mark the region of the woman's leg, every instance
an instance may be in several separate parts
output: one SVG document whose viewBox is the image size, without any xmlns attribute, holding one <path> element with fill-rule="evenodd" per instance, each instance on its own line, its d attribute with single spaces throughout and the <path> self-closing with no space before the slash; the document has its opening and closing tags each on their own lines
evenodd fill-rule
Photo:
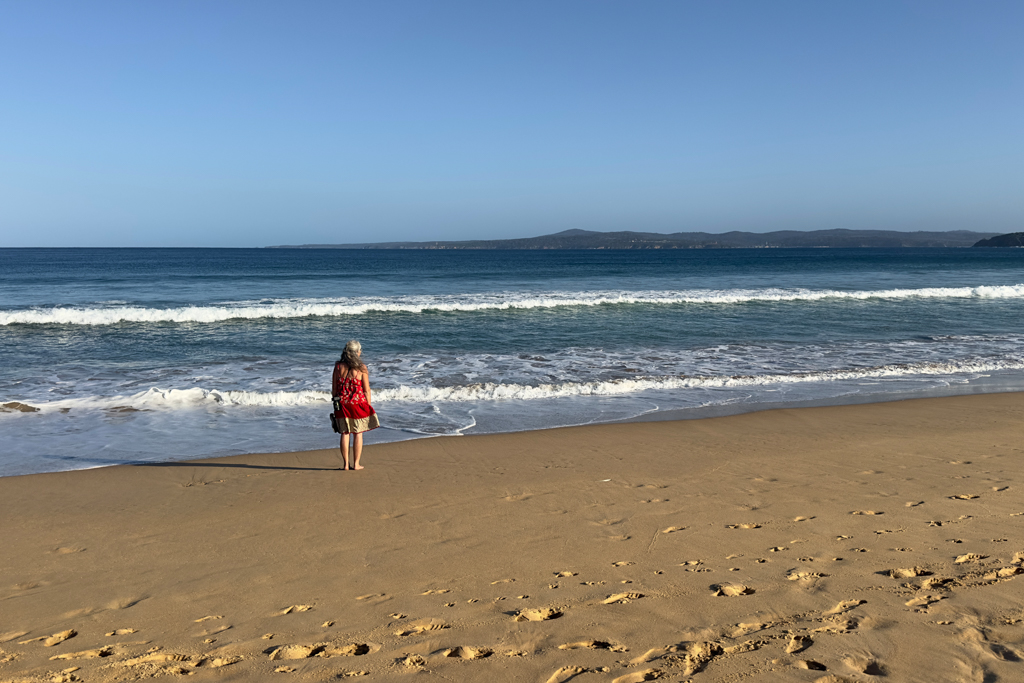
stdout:
<svg viewBox="0 0 1024 683">
<path fill-rule="evenodd" d="M 340 446 L 343 464 L 342 470 L 348 470 L 349 468 L 348 464 L 349 450 L 349 433 L 341 433 Z"/>
<path fill-rule="evenodd" d="M 360 470 L 364 468 L 359 464 L 360 460 L 363 443 L 363 433 L 354 433 L 354 452 L 353 469 Z"/>
</svg>

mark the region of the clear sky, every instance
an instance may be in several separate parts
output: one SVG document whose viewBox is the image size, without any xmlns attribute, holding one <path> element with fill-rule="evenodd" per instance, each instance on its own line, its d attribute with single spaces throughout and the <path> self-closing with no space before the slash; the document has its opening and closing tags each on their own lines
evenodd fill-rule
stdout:
<svg viewBox="0 0 1024 683">
<path fill-rule="evenodd" d="M 573 228 L 664 232 L 841 228 L 1024 231 L 1024 2 L 769 1 L 638 2 L 591 0 L 280 2 L 198 0 L 129 2 L 0 0 L 0 246 L 262 246 L 270 244 L 521 237 Z"/>
</svg>

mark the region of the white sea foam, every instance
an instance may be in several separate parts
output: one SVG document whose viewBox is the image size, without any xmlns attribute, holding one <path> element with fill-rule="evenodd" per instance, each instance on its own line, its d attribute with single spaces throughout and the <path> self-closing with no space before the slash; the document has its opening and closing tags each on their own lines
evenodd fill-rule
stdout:
<svg viewBox="0 0 1024 683">
<path fill-rule="evenodd" d="M 829 300 L 881 300 L 950 298 L 955 299 L 1009 299 L 1024 298 L 1024 284 L 1011 285 L 846 291 L 838 290 L 778 289 L 684 290 L 675 291 L 509 292 L 455 295 L 378 297 L 361 297 L 349 299 L 278 300 L 267 303 L 242 303 L 164 308 L 112 305 L 97 307 L 55 307 L 0 311 L 0 325 L 25 324 L 108 325 L 126 322 L 153 323 L 214 323 L 237 319 L 284 319 L 316 316 L 329 317 L 362 315 L 373 312 L 425 313 L 430 311 L 455 312 L 636 304 L 659 305 L 701 304 L 706 305 L 731 305 L 755 302 L 811 302 Z"/>
<path fill-rule="evenodd" d="M 563 382 L 546 384 L 488 383 L 441 387 L 425 386 L 401 386 L 374 390 L 374 404 L 397 402 L 431 403 L 543 399 L 636 394 L 647 391 L 756 387 L 802 383 L 826 383 L 878 379 L 894 379 L 917 376 L 938 376 L 975 375 L 998 371 L 1024 369 L 1024 359 L 970 360 L 887 365 L 865 368 L 852 368 L 807 372 L 720 376 L 651 376 L 584 382 Z M 195 387 L 187 389 L 151 389 L 136 394 L 105 397 L 94 396 L 31 403 L 45 412 L 75 409 L 110 410 L 168 410 L 224 406 L 275 407 L 297 407 L 329 404 L 330 394 L 322 391 L 224 391 Z"/>
</svg>

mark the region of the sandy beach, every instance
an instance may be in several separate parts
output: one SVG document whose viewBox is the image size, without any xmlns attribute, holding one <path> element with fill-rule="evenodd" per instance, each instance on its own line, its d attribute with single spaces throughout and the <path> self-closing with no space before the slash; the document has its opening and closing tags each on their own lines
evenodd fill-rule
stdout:
<svg viewBox="0 0 1024 683">
<path fill-rule="evenodd" d="M 0 681 L 121 681 L 190 675 L 196 680 L 399 680 L 431 676 L 450 681 L 809 681 L 1021 681 L 1024 652 L 1024 508 L 1021 458 L 1024 394 L 996 394 L 850 406 L 781 410 L 702 420 L 602 425 L 510 434 L 429 439 L 367 447 L 362 472 L 339 472 L 337 451 L 310 451 L 0 478 Z"/>
</svg>

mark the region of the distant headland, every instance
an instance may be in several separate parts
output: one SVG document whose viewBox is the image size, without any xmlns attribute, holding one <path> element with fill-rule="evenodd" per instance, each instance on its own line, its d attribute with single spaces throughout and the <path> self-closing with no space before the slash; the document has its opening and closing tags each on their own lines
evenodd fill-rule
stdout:
<svg viewBox="0 0 1024 683">
<path fill-rule="evenodd" d="M 1024 232 L 1016 232 L 992 237 L 987 239 L 981 239 L 972 246 L 979 247 L 1024 247 Z"/>
<path fill-rule="evenodd" d="M 718 234 L 702 232 L 682 232 L 667 234 L 628 231 L 602 232 L 573 229 L 549 235 L 517 239 L 329 244 L 279 245 L 265 248 L 334 249 L 503 249 L 669 249 L 754 248 L 822 248 L 971 247 L 988 238 L 995 237 L 997 233 L 962 230 L 939 232 L 918 231 L 914 232 L 839 229 L 810 231 L 781 231 L 758 233 L 736 231 Z"/>
</svg>

